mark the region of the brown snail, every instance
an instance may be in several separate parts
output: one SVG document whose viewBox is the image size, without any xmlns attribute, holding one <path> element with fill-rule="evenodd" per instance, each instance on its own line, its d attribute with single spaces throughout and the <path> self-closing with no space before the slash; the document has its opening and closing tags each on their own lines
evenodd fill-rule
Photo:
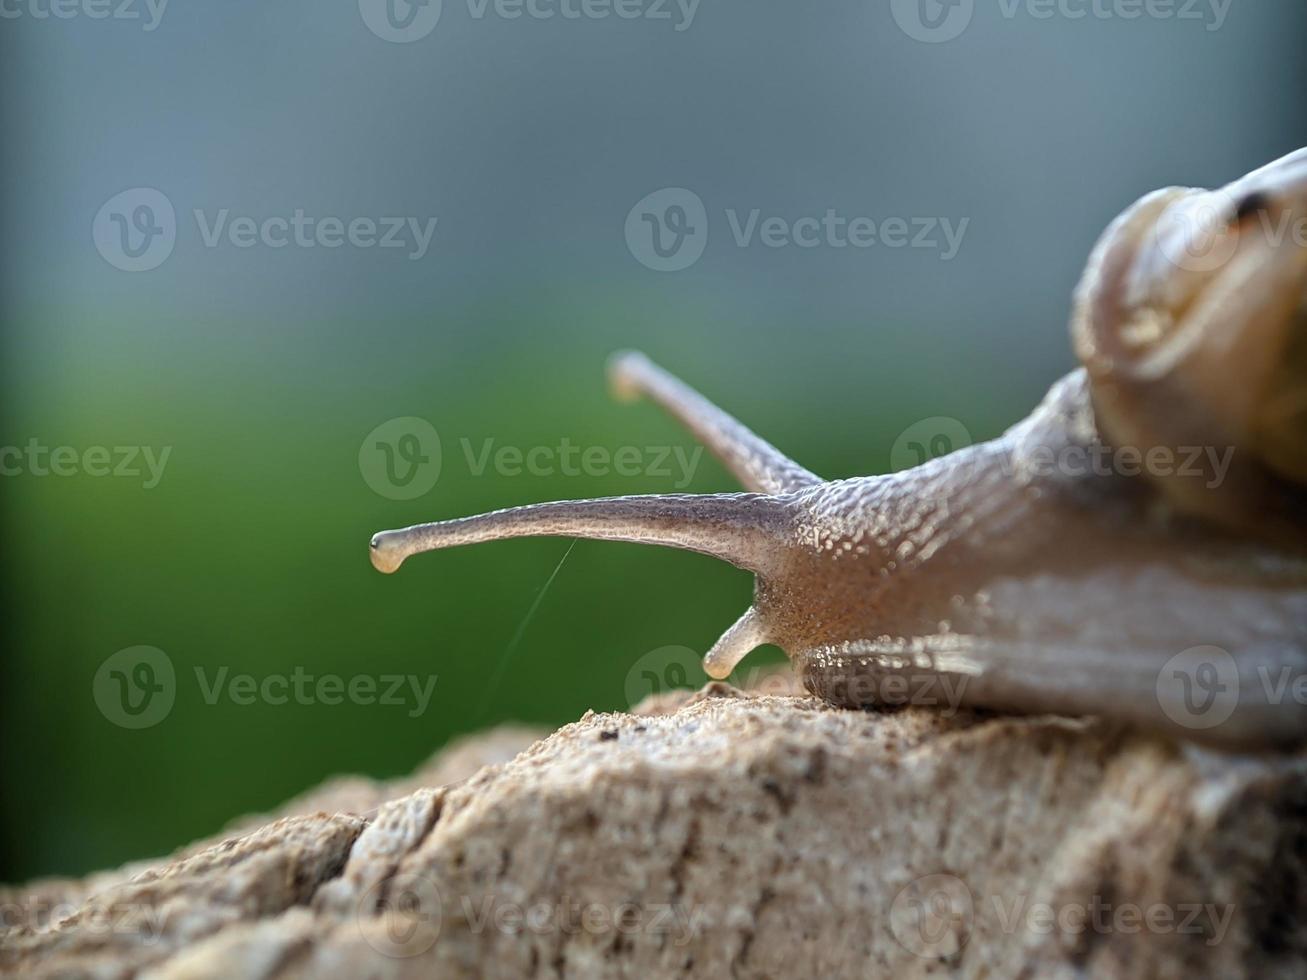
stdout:
<svg viewBox="0 0 1307 980">
<path fill-rule="evenodd" d="M 952 680 L 963 704 L 1011 711 L 1089 714 L 1229 745 L 1289 745 L 1307 738 L 1307 242 L 1307 153 L 1304 149 L 1215 192 L 1173 188 L 1145 196 L 1112 224 L 1095 249 L 1075 299 L 1071 333 L 1083 367 L 1057 382 L 1035 412 L 1000 437 L 895 474 L 823 482 L 637 352 L 616 355 L 609 368 L 618 394 L 650 396 L 704 441 L 750 493 L 640 496 L 540 504 L 376 534 L 370 545 L 373 564 L 386 573 L 417 552 L 507 537 L 550 535 L 670 545 L 719 557 L 756 574 L 755 603 L 705 655 L 706 672 L 724 678 L 751 649 L 768 642 L 785 649 L 809 690 L 838 706 L 863 707 L 885 702 L 889 680 L 926 676 Z"/>
</svg>

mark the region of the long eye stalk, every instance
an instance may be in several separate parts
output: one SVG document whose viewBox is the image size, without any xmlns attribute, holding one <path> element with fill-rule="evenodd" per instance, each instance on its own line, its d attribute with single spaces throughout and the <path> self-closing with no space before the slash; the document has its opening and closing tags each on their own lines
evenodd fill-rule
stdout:
<svg viewBox="0 0 1307 980">
<path fill-rule="evenodd" d="M 774 567 L 792 525 L 792 507 L 788 497 L 745 493 L 704 495 L 650 495 L 545 503 L 512 508 L 481 515 L 376 533 L 371 542 L 371 559 L 378 571 L 393 572 L 411 555 L 456 546 L 524 536 L 558 536 L 662 545 L 704 553 L 760 574 Z"/>
</svg>

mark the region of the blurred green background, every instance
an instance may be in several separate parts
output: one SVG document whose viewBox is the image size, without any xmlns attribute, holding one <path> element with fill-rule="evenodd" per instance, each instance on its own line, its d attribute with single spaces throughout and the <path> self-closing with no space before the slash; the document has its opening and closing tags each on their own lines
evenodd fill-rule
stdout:
<svg viewBox="0 0 1307 980">
<path fill-rule="evenodd" d="M 944 43 L 924 43 L 902 27 L 902 3 L 704 2 L 685 31 L 657 21 L 479 18 L 448 0 L 432 34 L 401 45 L 374 36 L 356 4 L 230 2 L 166 9 L 156 29 L 117 19 L 13 17 L 0 24 L 3 447 L 171 446 L 163 478 L 38 475 L 29 468 L 0 478 L 6 646 L 0 715 L 0 881 L 76 873 L 162 853 L 340 773 L 403 774 L 453 736 L 513 719 L 552 727 L 680 679 L 669 645 L 704 651 L 749 602 L 748 575 L 698 555 L 604 543 L 555 540 L 510 541 L 419 557 L 391 578 L 370 569 L 365 548 L 372 531 L 528 502 L 573 497 L 736 488 L 708 457 L 681 487 L 680 474 L 476 475 L 462 446 L 558 447 L 692 449 L 693 443 L 653 407 L 612 404 L 601 371 L 611 350 L 639 346 L 811 468 L 829 477 L 889 470 L 895 438 L 923 418 L 956 418 L 979 440 L 1020 419 L 1071 361 L 1064 332 L 1069 296 L 1095 237 L 1119 209 L 1155 185 L 1221 182 L 1307 142 L 1302 5 L 1236 3 L 1217 19 L 1035 16 L 977 6 L 965 31 Z M 363 249 L 206 247 L 193 213 L 439 216 L 429 255 Z M 956 258 L 918 248 L 738 247 L 724 209 L 783 216 L 946 217 L 970 222 Z M 207 701 L 196 673 L 437 676 L 429 705 Z M 703 258 L 682 272 L 657 273 L 637 262 L 622 235 L 628 210 L 660 187 L 689 187 L 706 202 L 710 232 Z M 157 187 L 177 207 L 177 247 L 156 270 L 126 273 L 97 254 L 91 222 L 115 193 Z M 427 419 L 441 437 L 439 480 L 419 499 L 395 500 L 369 486 L 359 449 L 377 425 L 406 415 Z M 175 701 L 165 718 L 138 731 L 120 726 L 96 703 L 97 672 L 113 653 L 142 644 L 162 649 L 175 670 Z"/>
</svg>

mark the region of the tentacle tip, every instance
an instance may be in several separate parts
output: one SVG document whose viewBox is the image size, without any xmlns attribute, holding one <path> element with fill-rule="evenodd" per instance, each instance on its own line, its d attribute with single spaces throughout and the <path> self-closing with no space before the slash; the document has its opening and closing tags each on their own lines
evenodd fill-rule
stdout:
<svg viewBox="0 0 1307 980">
<path fill-rule="evenodd" d="M 610 393 L 615 400 L 622 402 L 629 402 L 637 400 L 641 393 L 637 378 L 639 369 L 649 364 L 649 360 L 643 353 L 633 350 L 623 350 L 614 353 L 608 359 L 606 372 Z"/>
<path fill-rule="evenodd" d="M 767 634 L 755 608 L 751 607 L 740 618 L 709 650 L 703 658 L 703 668 L 712 679 L 721 680 L 727 678 L 749 653 L 767 641 Z"/>
<path fill-rule="evenodd" d="M 708 677 L 714 680 L 726 680 L 730 675 L 736 665 L 723 657 L 715 657 L 710 653 L 703 658 L 703 668 Z"/>
<path fill-rule="evenodd" d="M 390 532 L 381 532 L 371 537 L 369 553 L 372 564 L 379 572 L 390 574 L 396 571 L 401 565 L 406 557 L 398 547 Z"/>
</svg>

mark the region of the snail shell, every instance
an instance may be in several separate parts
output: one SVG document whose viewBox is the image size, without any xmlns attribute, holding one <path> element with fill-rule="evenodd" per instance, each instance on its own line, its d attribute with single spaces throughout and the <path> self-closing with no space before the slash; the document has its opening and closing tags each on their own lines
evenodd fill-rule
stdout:
<svg viewBox="0 0 1307 980">
<path fill-rule="evenodd" d="M 1089 373 L 1097 421 L 1105 438 L 1114 444 L 1145 447 L 1226 446 L 1236 448 L 1228 478 L 1215 488 L 1177 478 L 1153 477 L 1174 507 L 1240 529 L 1264 534 L 1301 533 L 1307 466 L 1307 254 L 1303 235 L 1307 219 L 1307 151 L 1299 151 L 1214 192 L 1172 188 L 1149 195 L 1128 210 L 1109 229 L 1092 255 L 1076 300 L 1072 329 L 1075 350 Z"/>
<path fill-rule="evenodd" d="M 915 703 L 1099 716 L 1159 731 L 1236 746 L 1288 745 L 1306 739 L 1307 633 L 1307 251 L 1293 234 L 1293 222 L 1307 222 L 1307 151 L 1301 151 L 1215 192 L 1169 189 L 1145 197 L 1112 224 L 1094 252 L 1075 300 L 1071 333 L 1083 367 L 1057 382 L 1034 413 L 1000 437 L 896 474 L 824 482 L 638 353 L 616 356 L 610 372 L 618 395 L 648 395 L 688 426 L 746 486 L 750 493 L 628 497 L 541 504 L 377 534 L 372 541 L 372 563 L 387 572 L 416 552 L 494 539 L 539 534 L 665 544 L 720 557 L 756 574 L 755 603 L 704 657 L 708 674 L 724 678 L 751 649 L 768 642 L 784 648 L 810 691 L 836 705 L 855 708 Z"/>
</svg>

